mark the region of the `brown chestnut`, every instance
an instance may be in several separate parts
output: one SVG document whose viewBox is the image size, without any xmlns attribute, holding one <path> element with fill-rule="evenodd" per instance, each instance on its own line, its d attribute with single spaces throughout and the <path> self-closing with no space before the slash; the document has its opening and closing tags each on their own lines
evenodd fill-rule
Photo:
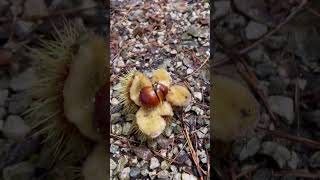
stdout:
<svg viewBox="0 0 320 180">
<path fill-rule="evenodd" d="M 145 86 L 147 87 L 142 88 L 139 95 L 140 103 L 141 101 L 142 106 L 149 107 L 154 107 L 158 105 L 159 105 L 160 101 L 156 93 L 153 88 L 154 87 L 149 86 Z"/>
<path fill-rule="evenodd" d="M 168 92 L 168 87 L 166 85 L 159 83 L 156 85 L 156 93 L 160 101 L 164 101 L 166 96 Z"/>
</svg>

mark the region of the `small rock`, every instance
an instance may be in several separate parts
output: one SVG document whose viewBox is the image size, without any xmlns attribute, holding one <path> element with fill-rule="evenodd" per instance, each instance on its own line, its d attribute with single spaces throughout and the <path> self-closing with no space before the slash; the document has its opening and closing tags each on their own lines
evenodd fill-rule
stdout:
<svg viewBox="0 0 320 180">
<path fill-rule="evenodd" d="M 205 128 L 202 128 L 197 131 L 196 132 L 197 135 L 199 139 L 201 139 L 205 138 L 206 135 L 208 131 L 208 128 L 204 127 Z"/>
<path fill-rule="evenodd" d="M 199 37 L 200 32 L 200 28 L 199 28 L 195 26 L 191 26 L 187 32 L 187 34 L 193 37 Z"/>
<path fill-rule="evenodd" d="M 114 98 L 112 98 L 111 103 L 113 105 L 118 105 L 120 103 L 118 99 Z"/>
<path fill-rule="evenodd" d="M 194 92 L 193 94 L 195 98 L 199 100 L 200 101 L 202 101 L 202 93 L 200 92 Z"/>
<path fill-rule="evenodd" d="M 269 62 L 270 60 L 269 54 L 266 51 L 263 47 L 259 46 L 258 47 L 248 52 L 249 59 L 254 63 Z"/>
<path fill-rule="evenodd" d="M 134 167 L 132 169 L 131 167 L 130 176 L 130 177 L 134 177 L 133 178 L 137 177 L 140 173 L 140 168 Z"/>
<path fill-rule="evenodd" d="M 165 160 L 161 162 L 161 164 L 160 168 L 163 170 L 167 169 L 168 168 L 168 164 L 166 160 Z"/>
<path fill-rule="evenodd" d="M 214 1 L 214 6 L 215 10 L 213 16 L 214 19 L 222 17 L 228 14 L 231 10 L 230 1 Z"/>
<path fill-rule="evenodd" d="M 174 175 L 173 180 L 181 180 L 182 176 L 180 173 L 178 173 Z"/>
<path fill-rule="evenodd" d="M 282 48 L 285 44 L 286 42 L 287 44 L 287 36 L 283 35 L 272 35 L 274 36 L 270 36 L 264 43 L 268 48 L 274 49 L 278 49 Z"/>
<path fill-rule="evenodd" d="M 193 71 L 193 70 L 189 68 L 188 67 L 187 72 L 188 75 L 192 73 Z"/>
<path fill-rule="evenodd" d="M 285 91 L 287 87 L 285 81 L 284 83 L 283 79 L 278 76 L 274 76 L 270 78 L 269 93 L 271 95 L 279 94 L 283 94 Z"/>
<path fill-rule="evenodd" d="M 268 29 L 266 25 L 262 24 L 252 21 L 250 21 L 245 29 L 245 33 L 248 40 L 252 40 L 257 39 L 263 35 L 268 31 Z"/>
<path fill-rule="evenodd" d="M 165 135 L 168 137 L 170 137 L 172 133 L 173 129 L 172 130 L 172 126 L 168 127 L 165 129 Z M 1 117 L 1 116 L 0 115 L 0 117 Z"/>
<path fill-rule="evenodd" d="M 157 158 L 153 157 L 150 159 L 150 169 L 154 169 L 160 166 L 159 160 Z"/>
<path fill-rule="evenodd" d="M 31 163 L 27 162 L 22 162 L 11 166 L 5 167 L 3 170 L 3 179 L 6 180 L 31 180 L 35 171 L 35 168 Z"/>
<path fill-rule="evenodd" d="M 181 180 L 197 180 L 197 178 L 193 175 L 188 174 L 186 173 L 182 173 L 182 177 Z"/>
<path fill-rule="evenodd" d="M 112 133 L 116 134 L 117 135 L 121 135 L 122 133 L 122 126 L 119 124 L 115 124 L 113 125 L 112 126 Z"/>
<path fill-rule="evenodd" d="M 178 53 L 177 52 L 176 50 L 171 50 L 170 53 L 174 55 Z"/>
<path fill-rule="evenodd" d="M 256 72 L 258 76 L 262 79 L 264 79 L 272 75 L 275 75 L 276 71 L 275 67 L 272 64 L 268 63 L 261 63 L 263 64 L 258 64 L 256 67 Z"/>
<path fill-rule="evenodd" d="M 164 171 L 160 171 L 158 174 L 158 178 L 163 179 L 169 179 L 169 175 L 170 175 L 168 171 L 166 170 L 162 170 Z"/>
<path fill-rule="evenodd" d="M 6 110 L 4 108 L 0 107 L 0 119 L 4 119 L 4 118 L 6 114 Z"/>
<path fill-rule="evenodd" d="M 128 133 L 129 133 L 132 126 L 132 124 L 130 123 L 124 123 L 122 130 L 122 134 L 124 135 L 128 135 Z"/>
<path fill-rule="evenodd" d="M 200 108 L 196 106 L 192 106 L 191 109 L 193 111 L 198 115 L 204 115 L 204 111 Z"/>
<path fill-rule="evenodd" d="M 120 174 L 123 170 L 125 166 L 128 162 L 128 158 L 125 154 L 125 156 L 120 156 L 122 157 L 118 160 L 118 164 L 117 167 L 115 171 L 115 174 Z"/>
<path fill-rule="evenodd" d="M 4 135 L 9 138 L 15 140 L 20 141 L 18 140 L 23 140 L 27 134 L 31 131 L 31 128 L 25 123 L 23 119 L 18 116 L 14 115 L 10 115 L 5 122 L 3 130 Z"/>
<path fill-rule="evenodd" d="M 110 158 L 110 169 L 114 170 L 115 168 L 116 170 L 117 165 L 112 158 L 111 160 Z"/>
<path fill-rule="evenodd" d="M 291 152 L 285 147 L 277 143 L 273 142 L 264 142 L 262 145 L 262 149 L 261 153 L 265 154 L 273 158 L 278 164 L 280 168 L 283 168 L 287 163 L 287 161 L 289 161 L 291 157 Z"/>
<path fill-rule="evenodd" d="M 157 170 L 155 170 L 148 173 L 148 175 L 149 175 L 151 179 L 155 179 L 155 178 L 157 174 Z"/>
<path fill-rule="evenodd" d="M 119 178 L 122 180 L 129 180 L 130 178 L 129 173 L 130 175 L 130 167 L 127 167 L 123 169 L 120 174 Z"/>
<path fill-rule="evenodd" d="M 180 61 L 178 62 L 177 62 L 176 66 L 177 68 L 181 66 L 182 66 L 183 63 Z"/>
<path fill-rule="evenodd" d="M 144 147 L 134 147 L 133 150 L 136 155 L 140 158 L 144 160 L 148 160 L 152 158 L 153 156 L 153 154 L 148 148 Z"/>
<path fill-rule="evenodd" d="M 150 173 L 149 172 L 148 169 L 144 169 L 142 170 L 141 171 L 141 175 L 146 176 Z"/>
<path fill-rule="evenodd" d="M 271 170 L 267 169 L 260 169 L 254 174 L 253 179 L 254 180 L 272 180 L 273 178 L 272 179 L 272 174 Z"/>
<path fill-rule="evenodd" d="M 298 165 L 300 161 L 299 156 L 298 158 L 297 152 L 296 154 L 293 150 L 291 153 L 291 157 L 288 161 L 288 167 L 292 169 L 297 169 Z"/>
<path fill-rule="evenodd" d="M 119 60 L 117 64 L 118 67 L 121 68 L 125 67 L 126 66 L 123 60 Z"/>
<path fill-rule="evenodd" d="M 177 167 L 173 165 L 171 165 L 170 168 L 173 173 L 177 173 L 178 171 Z"/>
<path fill-rule="evenodd" d="M 270 96 L 268 100 L 271 110 L 282 117 L 284 117 L 286 121 L 288 124 L 292 124 L 294 120 L 294 109 L 293 100 L 290 98 L 282 96 Z"/>
<path fill-rule="evenodd" d="M 26 0 L 24 4 L 24 15 L 32 17 L 30 16 L 43 15 L 41 16 L 48 14 L 48 10 L 46 5 L 44 1 L 45 0 Z"/>
<path fill-rule="evenodd" d="M 115 114 L 111 114 L 111 122 L 114 124 L 118 122 L 119 120 L 120 118 L 121 120 L 121 113 L 113 113 Z"/>
<path fill-rule="evenodd" d="M 10 88 L 15 91 L 20 91 L 25 90 L 31 88 L 32 84 L 32 80 L 34 79 L 34 73 L 32 69 L 30 67 L 29 69 L 23 72 L 15 77 L 12 78 L 10 82 Z"/>
<path fill-rule="evenodd" d="M 29 96 L 24 92 L 20 92 L 20 93 L 15 94 L 10 97 L 9 100 L 9 105 L 8 109 L 9 113 L 14 114 L 20 114 L 24 112 L 29 106 L 32 102 L 32 98 Z"/>
<path fill-rule="evenodd" d="M 311 157 L 309 161 L 311 167 L 316 168 L 320 168 L 320 151 L 316 152 L 311 156 Z"/>
<path fill-rule="evenodd" d="M 0 81 L 0 89 L 5 89 L 9 88 L 9 86 L 10 82 L 9 77 L 2 75 L 1 74 Z"/>
<path fill-rule="evenodd" d="M 252 156 L 257 153 L 260 148 L 260 146 L 261 140 L 259 138 L 255 137 L 253 137 L 253 139 L 252 137 L 244 147 L 240 153 L 239 158 L 240 161 L 244 160 L 249 157 Z"/>
<path fill-rule="evenodd" d="M 34 25 L 34 23 L 21 20 L 17 20 L 17 21 L 14 28 L 15 28 L 14 31 L 15 29 L 15 34 L 16 34 L 20 37 L 24 37 L 28 35 L 32 32 Z M 24 84 L 26 83 L 28 82 L 24 82 Z"/>
<path fill-rule="evenodd" d="M 119 150 L 119 146 L 112 144 L 110 146 L 110 152 L 114 154 L 118 152 Z"/>
<path fill-rule="evenodd" d="M 0 106 L 4 106 L 6 101 L 7 101 L 9 93 L 10 92 L 6 89 L 4 90 L 0 90 Z"/>
</svg>

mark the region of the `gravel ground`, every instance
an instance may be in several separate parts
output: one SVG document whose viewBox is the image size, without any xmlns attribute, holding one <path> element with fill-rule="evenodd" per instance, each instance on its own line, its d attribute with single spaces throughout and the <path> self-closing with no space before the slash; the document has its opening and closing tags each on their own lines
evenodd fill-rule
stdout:
<svg viewBox="0 0 320 180">
<path fill-rule="evenodd" d="M 263 105 L 262 100 L 258 98 L 261 105 L 261 115 L 255 132 L 234 142 L 232 155 L 233 169 L 229 166 L 224 169 L 217 169 L 215 175 L 217 179 L 223 179 L 217 172 L 230 174 L 229 170 L 237 175 L 241 175 L 242 179 L 264 180 L 279 179 L 303 179 L 320 177 L 319 169 L 320 161 L 319 142 L 315 142 L 316 146 L 311 146 L 308 140 L 320 140 L 319 123 L 319 62 L 320 57 L 319 48 L 320 43 L 319 16 L 315 12 L 319 12 L 320 6 L 314 1 L 308 4 L 310 8 L 292 16 L 296 12 L 302 1 L 283 1 L 227 0 L 217 1 L 213 4 L 215 9 L 213 17 L 215 35 L 214 46 L 216 50 L 213 54 L 214 60 L 214 69 L 219 73 L 225 73 L 225 69 L 236 69 L 233 62 L 221 63 L 223 58 L 239 51 L 242 55 L 237 57 L 236 61 L 240 60 L 240 57 L 244 59 L 257 80 L 254 81 L 258 88 L 251 91 L 255 92 L 260 91 L 264 93 L 265 99 L 277 120 L 273 121 L 271 114 L 267 112 Z M 245 50 L 254 42 L 262 38 L 265 39 L 249 50 Z M 262 37 L 271 31 L 276 31 L 266 38 Z M 271 131 L 271 132 L 262 131 L 261 127 Z M 287 138 L 279 138 L 282 136 L 287 135 Z M 301 137 L 306 138 L 299 141 Z"/>
<path fill-rule="evenodd" d="M 190 150 L 182 132 L 183 126 L 178 118 L 182 113 L 185 117 L 183 121 L 190 133 L 192 140 L 196 140 L 194 144 L 196 153 L 205 174 L 209 163 L 208 153 L 209 145 L 209 77 L 207 65 L 199 69 L 208 59 L 209 55 L 209 4 L 205 2 L 163 1 L 111 1 L 112 6 L 111 29 L 111 54 L 112 74 L 111 104 L 112 134 L 110 151 L 111 155 L 110 167 L 112 179 L 174 179 L 178 180 L 197 179 L 199 175 L 190 154 Z M 136 138 L 127 135 L 131 124 L 120 111 L 121 107 L 117 98 L 119 93 L 119 78 L 129 70 L 136 69 L 150 76 L 152 71 L 162 66 L 167 69 L 175 83 L 184 81 L 192 92 L 192 102 L 181 112 L 176 112 L 172 123 L 159 138 L 144 144 L 135 143 Z"/>
</svg>

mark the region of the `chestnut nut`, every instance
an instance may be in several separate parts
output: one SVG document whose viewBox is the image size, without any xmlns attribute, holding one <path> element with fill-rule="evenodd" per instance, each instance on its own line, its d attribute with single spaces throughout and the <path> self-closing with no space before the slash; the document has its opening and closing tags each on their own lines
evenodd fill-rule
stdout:
<svg viewBox="0 0 320 180">
<path fill-rule="evenodd" d="M 166 96 L 168 92 L 168 87 L 160 83 L 159 82 L 156 86 L 156 93 L 158 97 L 160 100 L 160 101 L 164 101 Z"/>
<path fill-rule="evenodd" d="M 141 104 L 146 107 L 153 107 L 157 106 L 160 102 L 160 101 L 156 93 L 152 87 L 151 86 L 147 86 L 141 89 L 139 97 L 140 99 Z"/>
<path fill-rule="evenodd" d="M 165 100 L 165 97 L 168 92 L 168 87 L 160 83 L 155 86 L 155 90 L 152 86 L 147 86 L 141 89 L 139 96 L 140 101 L 143 106 L 148 107 L 154 107 L 158 105 L 159 105 L 159 103 Z"/>
</svg>

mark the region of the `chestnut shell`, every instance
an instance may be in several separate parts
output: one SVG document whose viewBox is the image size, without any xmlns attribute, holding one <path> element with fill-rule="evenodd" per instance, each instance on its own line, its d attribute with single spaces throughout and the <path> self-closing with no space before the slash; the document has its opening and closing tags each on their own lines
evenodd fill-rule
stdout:
<svg viewBox="0 0 320 180">
<path fill-rule="evenodd" d="M 154 107 L 158 105 L 159 105 L 160 101 L 156 93 L 152 87 L 151 86 L 147 86 L 141 89 L 139 97 L 140 99 L 141 104 L 146 107 Z"/>
</svg>

